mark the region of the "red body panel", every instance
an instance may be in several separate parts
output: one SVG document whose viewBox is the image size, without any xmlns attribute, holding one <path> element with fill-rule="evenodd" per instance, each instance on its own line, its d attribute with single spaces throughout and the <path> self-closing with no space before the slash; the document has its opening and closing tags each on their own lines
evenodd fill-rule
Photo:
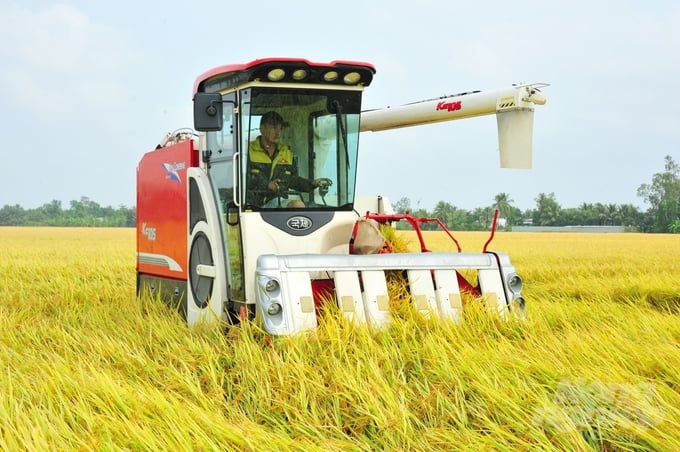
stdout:
<svg viewBox="0 0 680 452">
<path fill-rule="evenodd" d="M 186 280 L 187 276 L 187 184 L 186 169 L 191 166 L 198 166 L 198 151 L 194 149 L 192 140 L 187 140 L 176 145 L 146 153 L 142 158 L 137 169 L 137 272 L 155 276 Z"/>
</svg>

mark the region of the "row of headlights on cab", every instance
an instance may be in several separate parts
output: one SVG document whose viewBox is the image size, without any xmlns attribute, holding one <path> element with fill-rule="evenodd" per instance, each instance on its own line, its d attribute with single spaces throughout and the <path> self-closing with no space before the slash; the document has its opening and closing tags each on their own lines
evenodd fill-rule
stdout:
<svg viewBox="0 0 680 452">
<path fill-rule="evenodd" d="M 267 78 L 269 81 L 276 82 L 283 80 L 287 75 L 286 70 L 278 67 L 267 72 Z M 359 83 L 361 79 L 360 72 L 352 71 L 344 75 L 342 79 L 346 85 L 355 85 Z M 330 83 L 337 81 L 340 76 L 339 71 L 331 70 L 323 73 L 323 80 Z M 301 68 L 293 71 L 291 75 L 294 81 L 302 81 L 309 75 L 309 71 Z"/>
</svg>

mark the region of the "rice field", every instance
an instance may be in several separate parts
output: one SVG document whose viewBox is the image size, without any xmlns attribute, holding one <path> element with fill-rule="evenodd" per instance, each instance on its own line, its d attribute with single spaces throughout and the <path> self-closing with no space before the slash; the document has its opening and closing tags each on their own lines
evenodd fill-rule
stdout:
<svg viewBox="0 0 680 452">
<path fill-rule="evenodd" d="M 378 332 L 350 327 L 331 315 L 313 336 L 268 340 L 253 326 L 228 329 L 209 327 L 188 329 L 176 314 L 157 301 L 135 297 L 135 233 L 134 229 L 0 228 L 0 450 L 280 450 L 303 451 L 443 450 L 680 450 L 680 235 L 545 233 L 498 233 L 490 248 L 508 253 L 524 280 L 527 320 L 502 322 L 469 303 L 461 326 L 422 318 L 407 309 L 400 311 L 390 329 Z M 464 251 L 481 251 L 486 233 L 457 233 Z M 432 249 L 449 249 L 448 238 L 439 233 L 425 233 Z M 405 233 L 401 237 L 414 246 L 415 237 Z"/>
</svg>

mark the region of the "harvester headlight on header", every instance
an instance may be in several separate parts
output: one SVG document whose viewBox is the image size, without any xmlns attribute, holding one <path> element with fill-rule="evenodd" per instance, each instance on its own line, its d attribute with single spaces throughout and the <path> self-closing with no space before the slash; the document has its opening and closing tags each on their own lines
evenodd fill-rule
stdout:
<svg viewBox="0 0 680 452">
<path fill-rule="evenodd" d="M 262 304 L 263 312 L 272 317 L 275 317 L 280 315 L 283 309 L 280 298 L 281 294 L 281 288 L 278 280 L 267 276 L 263 276 L 258 279 L 261 296 L 259 298 Z"/>
<path fill-rule="evenodd" d="M 516 314 L 520 318 L 524 318 L 525 304 L 525 300 L 521 293 L 523 286 L 523 280 L 517 273 L 513 272 L 506 276 L 506 285 L 510 292 L 509 307 L 510 311 Z"/>
<path fill-rule="evenodd" d="M 521 291 L 523 287 L 523 283 L 522 279 L 517 273 L 510 275 L 507 282 L 509 289 L 515 294 L 519 294 Z"/>
<path fill-rule="evenodd" d="M 265 290 L 266 292 L 275 296 L 278 291 L 280 287 L 278 281 L 274 279 L 271 279 L 266 282 L 265 286 Z"/>
<path fill-rule="evenodd" d="M 274 316 L 280 313 L 282 308 L 280 303 L 271 303 L 267 309 L 267 314 L 271 316 Z"/>
</svg>

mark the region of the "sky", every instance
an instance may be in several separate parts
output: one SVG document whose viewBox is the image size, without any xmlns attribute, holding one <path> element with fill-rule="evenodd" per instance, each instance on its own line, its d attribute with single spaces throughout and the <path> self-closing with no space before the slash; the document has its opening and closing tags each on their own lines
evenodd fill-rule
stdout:
<svg viewBox="0 0 680 452">
<path fill-rule="evenodd" d="M 440 200 L 462 209 L 491 206 L 497 194 L 504 193 L 522 210 L 535 208 L 538 194 L 552 194 L 563 208 L 577 207 L 584 203 L 627 204 L 648 208 L 636 189 L 664 169 L 664 156 L 680 161 L 680 20 L 680 4 L 677 0 L 631 1 L 508 1 L 493 0 L 353 1 L 323 3 L 305 0 L 279 2 L 175 1 L 119 0 L 115 2 L 0 0 L 0 61 L 0 130 L 4 142 L 0 149 L 4 169 L 0 184 L 0 204 L 35 208 L 59 199 L 64 207 L 84 196 L 104 206 L 134 206 L 136 202 L 136 167 L 143 154 L 153 149 L 167 132 L 192 125 L 192 87 L 197 76 L 213 67 L 269 57 L 298 57 L 321 62 L 341 59 L 371 62 L 378 72 L 364 94 L 364 110 L 392 106 L 473 90 L 490 90 L 518 83 L 550 83 L 543 91 L 548 103 L 535 107 L 532 169 L 500 169 L 494 115 L 380 132 L 366 132 L 361 135 L 357 194 L 385 196 L 394 202 L 407 196 L 413 208 L 433 209 Z"/>
</svg>

